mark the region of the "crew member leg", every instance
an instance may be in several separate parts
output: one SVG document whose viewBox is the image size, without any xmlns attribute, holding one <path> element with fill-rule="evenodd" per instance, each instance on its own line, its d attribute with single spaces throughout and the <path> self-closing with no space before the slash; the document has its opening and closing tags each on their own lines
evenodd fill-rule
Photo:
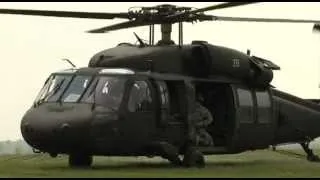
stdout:
<svg viewBox="0 0 320 180">
<path fill-rule="evenodd" d="M 204 155 L 196 148 L 199 146 L 200 140 L 199 134 L 198 131 L 199 131 L 198 128 L 194 127 L 193 126 L 190 130 L 189 141 L 188 141 L 184 150 L 184 155 L 182 163 L 183 166 L 188 167 L 197 167 L 201 168 L 205 166 L 205 164 Z"/>
<path fill-rule="evenodd" d="M 199 145 L 208 146 L 213 146 L 213 140 L 211 136 L 206 130 L 205 128 L 201 128 L 199 131 L 198 140 L 199 138 Z"/>
</svg>

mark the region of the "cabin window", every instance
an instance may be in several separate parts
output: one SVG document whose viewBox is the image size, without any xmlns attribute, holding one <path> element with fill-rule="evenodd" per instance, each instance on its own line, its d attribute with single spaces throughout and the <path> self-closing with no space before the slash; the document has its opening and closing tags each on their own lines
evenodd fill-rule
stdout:
<svg viewBox="0 0 320 180">
<path fill-rule="evenodd" d="M 241 107 L 252 107 L 253 105 L 252 95 L 250 91 L 244 89 L 240 89 L 239 87 L 238 91 L 239 105 Z"/>
<path fill-rule="evenodd" d="M 269 108 L 271 105 L 270 97 L 268 93 L 269 92 L 256 92 L 257 102 L 258 106 L 264 108 Z"/>
<path fill-rule="evenodd" d="M 258 121 L 261 123 L 270 123 L 271 117 L 272 119 L 271 110 L 271 99 L 269 93 L 266 91 L 262 91 L 264 92 L 256 92 L 257 106 L 258 110 Z"/>
<path fill-rule="evenodd" d="M 130 93 L 128 104 L 128 110 L 131 112 L 137 112 L 150 111 L 152 107 L 152 98 L 150 89 L 148 83 L 144 81 L 136 81 L 132 86 Z"/>
<path fill-rule="evenodd" d="M 246 89 L 238 88 L 237 90 L 238 98 L 239 108 L 239 112 L 241 115 L 241 117 L 240 122 L 247 123 L 252 123 L 254 122 L 253 113 L 253 100 L 251 91 L 250 91 Z"/>
</svg>

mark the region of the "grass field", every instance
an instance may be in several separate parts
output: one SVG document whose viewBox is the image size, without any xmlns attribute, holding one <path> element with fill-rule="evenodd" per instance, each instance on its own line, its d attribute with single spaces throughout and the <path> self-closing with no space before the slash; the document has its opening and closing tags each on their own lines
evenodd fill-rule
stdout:
<svg viewBox="0 0 320 180">
<path fill-rule="evenodd" d="M 201 169 L 195 168 L 188 168 L 188 169 L 171 166 L 167 161 L 159 158 L 129 157 L 94 157 L 94 162 L 92 167 L 87 169 L 72 169 L 68 167 L 68 157 L 60 155 L 56 158 L 52 158 L 47 155 L 41 154 L 22 156 L 16 156 L 12 155 L 4 156 L 0 156 L 0 177 L 116 177 L 204 177 L 320 177 L 320 163 L 309 162 L 304 158 L 300 158 L 289 156 L 266 150 L 259 151 L 247 152 L 235 155 L 214 155 L 206 157 L 207 162 L 207 166 Z"/>
</svg>

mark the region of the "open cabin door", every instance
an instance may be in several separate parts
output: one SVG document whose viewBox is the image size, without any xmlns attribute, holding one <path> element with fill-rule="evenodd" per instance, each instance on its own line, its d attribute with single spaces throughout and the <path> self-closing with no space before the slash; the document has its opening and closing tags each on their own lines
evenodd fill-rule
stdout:
<svg viewBox="0 0 320 180">
<path fill-rule="evenodd" d="M 156 112 L 156 103 L 155 105 L 156 94 L 152 85 L 150 81 L 144 78 L 135 78 L 130 80 L 128 87 L 128 93 L 123 108 L 123 112 L 121 117 L 119 121 L 119 133 L 120 137 L 119 140 L 121 149 L 119 151 L 128 149 L 133 150 L 139 150 L 139 148 L 148 145 L 154 135 L 155 130 Z"/>
<path fill-rule="evenodd" d="M 186 138 L 186 133 L 187 105 L 186 101 L 187 95 L 186 91 L 185 82 L 181 80 L 166 80 L 168 81 L 157 80 L 156 84 L 159 94 L 158 96 L 160 104 L 160 113 L 158 117 L 158 140 L 170 142 L 172 144 L 177 146 L 181 145 L 181 142 L 184 142 L 184 138 Z"/>
<path fill-rule="evenodd" d="M 155 131 L 156 108 L 155 100 L 156 94 L 150 81 L 145 78 L 129 78 L 131 79 L 107 76 L 105 77 L 101 77 L 97 86 L 95 96 L 95 101 L 96 105 L 95 110 L 95 118 L 92 124 L 94 132 L 95 143 L 98 144 L 98 149 L 102 150 L 102 152 L 116 152 L 116 154 L 127 154 L 135 151 L 139 151 L 140 147 L 147 144 Z"/>
<path fill-rule="evenodd" d="M 273 106 L 272 95 L 270 90 L 262 90 L 250 89 L 244 86 L 237 85 L 233 85 L 232 87 L 234 95 L 235 109 L 235 130 L 233 140 L 233 148 L 238 149 L 254 149 L 265 148 L 269 146 L 272 142 L 274 138 L 275 132 L 275 120 L 273 117 Z"/>
</svg>

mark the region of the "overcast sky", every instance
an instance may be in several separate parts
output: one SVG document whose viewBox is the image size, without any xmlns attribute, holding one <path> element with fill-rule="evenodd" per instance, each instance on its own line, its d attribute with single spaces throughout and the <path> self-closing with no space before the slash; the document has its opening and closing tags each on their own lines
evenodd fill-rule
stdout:
<svg viewBox="0 0 320 180">
<path fill-rule="evenodd" d="M 78 66 L 87 66 L 90 58 L 96 53 L 104 49 L 113 47 L 121 42 L 135 43 L 136 39 L 132 33 L 135 32 L 144 39 L 148 40 L 148 26 L 102 34 L 87 34 L 85 31 L 120 22 L 124 20 L 99 20 L 64 18 L 11 15 L 0 15 L 0 47 L 1 51 L 0 56 L 1 64 L 0 78 L 2 85 L 0 91 L 1 100 L 0 121 L 0 140 L 13 140 L 21 138 L 20 127 L 20 122 L 23 115 L 32 104 L 34 99 L 48 76 L 51 72 L 71 67 L 61 58 L 69 58 Z M 221 22 L 204 22 L 184 25 L 184 42 L 189 43 L 193 40 L 205 40 L 212 44 L 225 46 L 245 52 L 249 47 L 253 55 L 269 59 L 281 66 L 281 71 L 276 72 L 272 84 L 279 89 L 303 98 L 319 98 L 320 94 L 318 90 L 320 66 L 320 36 L 312 33 L 312 24 L 249 23 Z M 320 19 L 320 3 L 279 3 L 263 3 L 235 8 L 214 11 L 206 14 L 230 16 L 281 18 L 314 19 Z M 198 3 L 191 2 L 185 3 L 172 3 L 138 2 L 112 3 L 105 2 L 93 3 L 68 3 L 58 2 L 54 3 L 44 2 L 40 3 L 0 2 L 0 8 L 55 10 L 100 12 L 127 12 L 128 8 L 134 6 L 151 6 L 161 4 L 171 4 L 201 8 L 215 3 L 208 2 Z M 173 26 L 173 38 L 177 43 L 177 25 Z M 159 26 L 156 26 L 156 42 L 159 37 Z"/>
</svg>

